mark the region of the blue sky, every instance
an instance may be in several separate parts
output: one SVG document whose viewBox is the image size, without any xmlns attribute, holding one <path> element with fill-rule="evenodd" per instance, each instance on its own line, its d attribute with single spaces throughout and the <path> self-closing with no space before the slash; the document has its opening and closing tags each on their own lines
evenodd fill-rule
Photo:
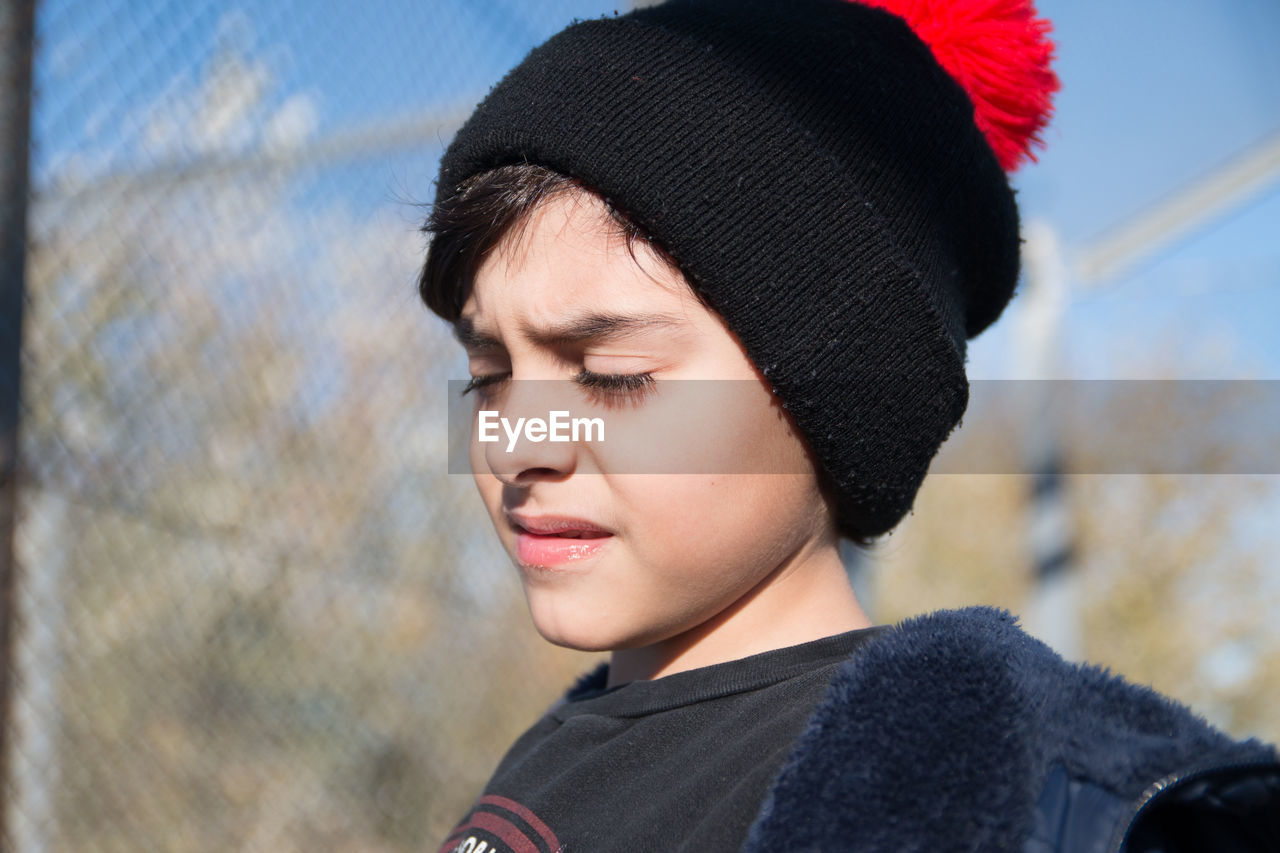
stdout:
<svg viewBox="0 0 1280 853">
<path fill-rule="evenodd" d="M 1024 168 L 1015 179 L 1024 218 L 1043 218 L 1057 228 L 1068 254 L 1079 251 L 1225 161 L 1280 130 L 1280 54 L 1274 50 L 1274 34 L 1280 31 L 1280 6 L 1269 0 L 1236 0 L 1232 2 L 1131 0 L 1119 3 L 1094 0 L 1040 0 L 1039 9 L 1054 22 L 1062 87 L 1039 164 Z M 1065 319 L 1068 375 L 1093 378 L 1148 375 L 1143 358 L 1159 361 L 1172 376 L 1203 378 L 1280 377 L 1280 342 L 1271 329 L 1280 313 L 1280 189 L 1274 182 L 1251 200 L 1137 265 L 1131 273 L 1096 290 L 1076 292 Z M 1009 346 L 1007 328 L 974 342 L 971 357 L 975 374 L 989 376 L 1007 375 Z"/>
<path fill-rule="evenodd" d="M 575 18 L 610 13 L 621 5 L 577 0 L 460 0 L 249 4 L 227 0 L 195 4 L 173 0 L 45 0 L 40 9 L 35 176 L 41 186 L 75 160 L 88 173 L 145 167 L 193 152 L 148 138 L 147 116 L 165 112 L 177 91 L 194 89 L 219 50 L 251 58 L 270 81 L 259 105 L 264 123 L 292 99 L 306 139 L 462 102 L 471 104 L 533 45 Z M 1280 131 L 1280 55 L 1272 44 L 1280 25 L 1280 5 L 1270 0 L 1124 0 L 1041 0 L 1039 8 L 1054 24 L 1063 87 L 1040 161 L 1015 175 L 1023 216 L 1051 222 L 1070 256 L 1239 152 Z M 1280 190 L 1274 183 L 1252 200 L 1138 265 L 1130 274 L 1097 290 L 1076 292 L 1065 317 L 1066 375 L 1084 377 L 1144 375 L 1154 361 L 1175 377 L 1280 377 L 1280 337 L 1272 333 L 1273 318 L 1280 316 Z M 438 144 L 302 174 L 292 196 L 300 212 L 337 204 L 361 216 L 392 215 L 407 223 L 415 213 L 400 201 L 430 199 Z M 1018 376 L 1006 321 L 972 343 L 970 368 L 974 377 Z"/>
</svg>

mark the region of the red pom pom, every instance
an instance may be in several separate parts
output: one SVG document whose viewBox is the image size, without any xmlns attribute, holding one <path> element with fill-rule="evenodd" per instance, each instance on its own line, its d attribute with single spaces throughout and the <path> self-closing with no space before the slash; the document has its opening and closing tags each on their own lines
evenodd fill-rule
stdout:
<svg viewBox="0 0 1280 853">
<path fill-rule="evenodd" d="M 921 40 L 928 44 L 940 65 L 965 89 L 974 105 L 976 124 L 985 135 L 1003 170 L 1013 172 L 1025 158 L 1035 161 L 1032 145 L 1044 146 L 1040 133 L 1052 113 L 1051 96 L 1061 85 L 1051 66 L 1055 46 L 1048 38 L 1050 22 L 1036 18 L 1031 0 L 856 0 L 902 17 Z"/>
</svg>

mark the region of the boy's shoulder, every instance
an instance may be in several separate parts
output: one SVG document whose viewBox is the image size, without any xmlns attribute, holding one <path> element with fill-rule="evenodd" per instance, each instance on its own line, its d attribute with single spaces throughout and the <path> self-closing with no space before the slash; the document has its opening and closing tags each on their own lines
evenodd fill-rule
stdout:
<svg viewBox="0 0 1280 853">
<path fill-rule="evenodd" d="M 1099 667 L 1067 663 L 1044 644 L 1023 632 L 1009 613 L 991 608 L 970 608 L 915 617 L 876 637 L 841 667 L 767 797 L 745 849 L 836 849 L 853 837 L 867 850 L 1017 849 L 1041 839 L 1047 851 L 1066 833 L 1086 832 L 1117 844 L 1137 808 L 1158 794 L 1163 809 L 1179 797 L 1202 804 L 1211 798 L 1267 821 L 1280 809 L 1280 760 L 1274 748 L 1256 741 L 1235 741 L 1181 705 L 1151 689 L 1129 683 Z"/>
</svg>

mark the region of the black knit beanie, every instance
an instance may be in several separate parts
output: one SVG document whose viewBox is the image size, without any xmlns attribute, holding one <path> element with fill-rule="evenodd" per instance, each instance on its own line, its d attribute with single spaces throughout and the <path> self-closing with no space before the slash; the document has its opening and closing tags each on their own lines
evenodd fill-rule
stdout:
<svg viewBox="0 0 1280 853">
<path fill-rule="evenodd" d="M 909 511 L 931 460 L 967 408 L 966 341 L 996 320 L 1014 291 L 1019 265 L 1018 217 L 1004 168 L 975 117 L 974 101 L 903 17 L 847 0 L 672 0 L 620 16 L 576 22 L 539 47 L 494 87 L 455 137 L 441 161 L 436 203 L 449 199 L 467 177 L 501 165 L 528 161 L 579 178 L 621 209 L 674 257 L 690 282 L 725 319 L 801 429 L 836 500 L 840 532 L 858 538 L 887 533 Z"/>
</svg>

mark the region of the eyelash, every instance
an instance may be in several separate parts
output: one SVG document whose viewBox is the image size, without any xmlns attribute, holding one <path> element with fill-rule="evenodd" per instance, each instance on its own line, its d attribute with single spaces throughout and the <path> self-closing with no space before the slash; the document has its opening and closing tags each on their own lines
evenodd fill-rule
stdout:
<svg viewBox="0 0 1280 853">
<path fill-rule="evenodd" d="M 634 396 L 637 401 L 646 397 L 656 385 L 656 381 L 651 373 L 644 372 L 633 374 L 606 374 L 596 373 L 583 368 L 574 377 L 573 381 L 591 391 L 603 392 L 610 396 Z M 510 376 L 506 373 L 472 377 L 461 392 L 463 396 L 474 390 L 479 391 L 481 396 L 485 396 L 483 389 L 506 380 Z"/>
</svg>

